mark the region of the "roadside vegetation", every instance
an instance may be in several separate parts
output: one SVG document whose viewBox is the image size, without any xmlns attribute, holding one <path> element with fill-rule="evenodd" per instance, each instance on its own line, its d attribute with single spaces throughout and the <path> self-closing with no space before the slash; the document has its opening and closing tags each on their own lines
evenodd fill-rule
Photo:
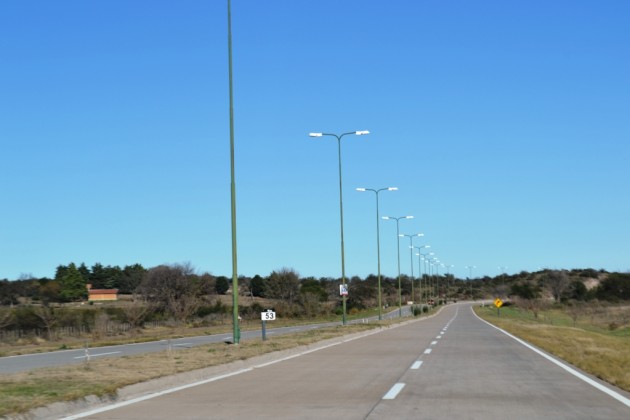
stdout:
<svg viewBox="0 0 630 420">
<path fill-rule="evenodd" d="M 626 391 L 630 391 L 630 305 L 621 303 L 617 304 L 602 304 L 598 302 L 571 302 L 571 304 L 552 304 L 548 302 L 537 302 L 533 310 L 531 303 L 524 299 L 516 299 L 517 304 L 507 304 L 498 311 L 493 305 L 475 308 L 476 313 L 485 320 L 599 378 Z"/>
</svg>

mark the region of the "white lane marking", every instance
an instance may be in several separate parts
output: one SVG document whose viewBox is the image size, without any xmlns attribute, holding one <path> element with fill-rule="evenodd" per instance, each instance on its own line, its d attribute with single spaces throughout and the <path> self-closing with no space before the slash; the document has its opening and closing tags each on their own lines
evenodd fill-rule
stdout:
<svg viewBox="0 0 630 420">
<path fill-rule="evenodd" d="M 436 339 L 440 339 L 443 337 L 440 335 L 436 337 Z"/>
<path fill-rule="evenodd" d="M 382 398 L 388 400 L 395 399 L 396 397 L 404 387 L 406 385 L 403 383 L 396 383 Z"/>
<path fill-rule="evenodd" d="M 95 354 L 90 354 L 89 356 L 90 358 L 95 357 L 108 355 L 122 353 L 119 351 L 115 351 L 117 352 L 110 352 Z M 83 359 L 87 357 L 89 357 L 85 355 L 82 356 L 74 357 L 74 359 Z"/>
<path fill-rule="evenodd" d="M 437 343 L 437 341 L 432 341 L 430 345 L 436 345 Z"/>
<path fill-rule="evenodd" d="M 415 361 L 411 367 L 412 370 L 416 370 L 420 368 L 420 367 L 423 363 L 423 361 Z"/>
<path fill-rule="evenodd" d="M 599 390 L 605 393 L 629 407 L 630 407 L 630 399 L 625 397 L 611 389 L 595 381 L 581 373 L 550 356 L 526 342 L 502 329 L 493 325 L 490 323 L 480 318 L 471 308 L 471 310 L 476 317 L 487 324 L 515 340 L 526 347 L 573 375 Z"/>
<path fill-rule="evenodd" d="M 66 420 L 72 420 L 81 418 L 118 408 L 133 404 L 160 396 L 170 394 L 182 390 L 201 385 L 232 376 L 234 376 L 252 370 L 252 368 L 247 368 L 241 370 L 189 384 L 154 393 L 147 395 L 100 408 L 63 418 Z"/>
<path fill-rule="evenodd" d="M 424 354 L 430 354 L 432 351 L 432 349 L 426 349 L 424 352 Z"/>
</svg>

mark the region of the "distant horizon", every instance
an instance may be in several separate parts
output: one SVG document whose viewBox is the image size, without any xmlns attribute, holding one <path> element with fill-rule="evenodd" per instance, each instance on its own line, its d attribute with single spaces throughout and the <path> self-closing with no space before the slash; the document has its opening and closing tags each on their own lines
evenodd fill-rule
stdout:
<svg viewBox="0 0 630 420">
<path fill-rule="evenodd" d="M 616 273 L 630 273 L 630 270 L 622 271 L 608 270 L 601 268 L 586 267 L 584 268 L 541 268 L 532 271 L 526 270 L 511 273 L 505 272 L 505 276 L 514 276 L 524 271 L 530 273 L 536 273 L 544 271 L 575 271 L 593 270 L 597 272 Z M 314 278 L 319 279 L 330 278 L 336 280 L 341 279 L 341 276 L 322 276 L 304 275 L 298 270 L 292 267 L 280 267 L 265 274 L 262 273 L 248 274 L 239 273 L 239 276 L 251 278 L 257 275 L 264 277 L 268 277 L 273 271 L 277 271 L 284 268 L 291 269 L 297 272 L 301 279 L 308 278 Z M 138 264 L 147 270 L 162 265 L 172 265 L 190 263 L 188 262 L 181 262 L 179 263 L 167 263 L 150 266 L 146 266 L 140 263 L 125 264 L 121 265 L 99 263 L 104 267 L 118 267 L 122 269 L 127 266 L 131 266 Z M 0 280 L 7 280 L 11 281 L 48 278 L 54 280 L 56 267 L 51 276 L 35 276 L 22 279 L 21 276 L 14 278 L 0 277 Z M 231 279 L 232 273 L 224 274 L 219 274 L 205 270 L 199 270 L 192 264 L 195 269 L 194 275 L 203 275 L 208 274 L 215 277 L 223 276 Z M 376 272 L 361 276 L 354 274 L 350 275 L 346 274 L 346 280 L 349 281 L 354 277 L 358 277 L 364 280 L 370 276 L 377 276 Z M 481 274 L 476 276 L 474 272 L 472 279 L 480 279 L 486 277 L 492 278 L 501 277 L 501 273 L 493 275 Z M 73 263 L 78 267 L 84 264 L 90 270 L 96 263 L 92 264 L 71 262 L 69 263 L 60 265 L 66 266 Z M 399 274 L 391 275 L 380 273 L 383 278 L 397 278 Z M 456 279 L 465 280 L 469 277 L 455 276 Z M 454 274 L 440 271 L 439 275 L 443 276 L 446 274 Z M 401 276 L 409 277 L 410 273 L 401 273 Z M 28 272 L 21 275 L 28 276 L 33 274 Z M 419 278 L 417 273 L 414 273 L 414 278 Z"/>
</svg>

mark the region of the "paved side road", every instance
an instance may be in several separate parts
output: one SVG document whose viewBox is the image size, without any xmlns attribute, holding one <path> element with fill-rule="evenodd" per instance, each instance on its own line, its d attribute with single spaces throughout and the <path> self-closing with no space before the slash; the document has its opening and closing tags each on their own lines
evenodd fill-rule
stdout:
<svg viewBox="0 0 630 420">
<path fill-rule="evenodd" d="M 628 393 L 608 388 L 599 388 L 581 379 L 571 372 L 476 317 L 468 305 L 450 305 L 433 317 L 412 322 L 321 349 L 246 368 L 220 376 L 206 378 L 194 384 L 141 397 L 67 418 L 114 419 L 200 419 L 204 418 L 223 419 L 246 418 L 269 419 L 316 419 L 329 418 L 358 419 L 427 419 L 450 418 L 477 419 L 630 419 L 630 401 Z"/>
<path fill-rule="evenodd" d="M 0 358 L 0 374 L 7 374 L 28 371 L 39 368 L 55 367 L 86 362 L 86 358 L 109 358 L 164 351 L 170 347 L 173 350 L 211 343 L 234 341 L 231 333 L 219 334 L 141 343 L 83 349 L 69 350 L 5 357 Z M 334 322 L 288 327 L 272 328 L 271 322 L 267 324 L 267 336 L 287 334 L 336 325 L 340 325 L 340 322 Z M 240 340 L 262 339 L 261 329 L 251 331 L 242 331 Z M 396 310 L 383 315 L 386 319 L 398 317 L 400 311 Z M 377 317 L 349 321 L 350 323 L 373 322 Z M 411 312 L 409 307 L 403 307 L 403 317 L 411 316 Z"/>
</svg>

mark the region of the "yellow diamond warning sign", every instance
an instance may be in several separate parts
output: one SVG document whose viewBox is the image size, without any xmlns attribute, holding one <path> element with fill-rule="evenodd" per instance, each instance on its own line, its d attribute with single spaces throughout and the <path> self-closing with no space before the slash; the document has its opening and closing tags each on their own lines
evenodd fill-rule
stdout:
<svg viewBox="0 0 630 420">
<path fill-rule="evenodd" d="M 495 306 L 498 308 L 499 308 L 503 305 L 503 301 L 499 298 L 496 298 L 494 302 Z"/>
</svg>

